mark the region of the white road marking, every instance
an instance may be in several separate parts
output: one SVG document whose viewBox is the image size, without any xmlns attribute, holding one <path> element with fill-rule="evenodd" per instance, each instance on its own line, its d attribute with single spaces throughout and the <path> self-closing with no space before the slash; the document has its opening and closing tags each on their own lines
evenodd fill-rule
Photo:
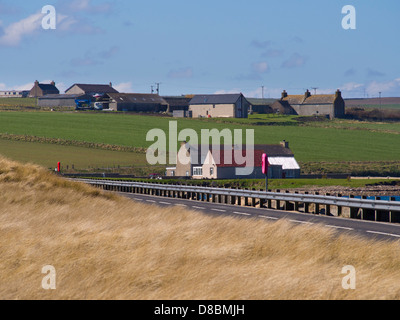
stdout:
<svg viewBox="0 0 400 320">
<path fill-rule="evenodd" d="M 279 218 L 271 217 L 263 215 L 259 215 L 259 217 L 272 220 L 279 220 Z"/>
<path fill-rule="evenodd" d="M 175 204 L 175 206 L 187 207 L 187 205 L 181 204 Z"/>
<path fill-rule="evenodd" d="M 367 231 L 367 233 L 376 234 L 389 236 L 394 237 L 400 238 L 400 235 L 392 234 L 381 232 L 371 231 Z"/>
<path fill-rule="evenodd" d="M 302 221 L 296 220 L 289 220 L 290 222 L 304 224 L 313 225 L 313 223 L 309 222 Z"/>
<path fill-rule="evenodd" d="M 192 206 L 192 208 L 199 209 L 206 209 L 203 207 Z"/>
<path fill-rule="evenodd" d="M 143 199 L 133 198 L 135 201 L 143 201 Z"/>
<path fill-rule="evenodd" d="M 158 203 L 162 204 L 171 205 L 171 203 L 167 202 L 161 202 L 161 201 Z"/>
<path fill-rule="evenodd" d="M 251 214 L 240 212 L 234 212 L 235 214 L 247 216 L 251 216 Z"/>
<path fill-rule="evenodd" d="M 214 209 L 210 209 L 213 211 L 222 212 L 226 212 L 226 210 Z"/>
<path fill-rule="evenodd" d="M 157 201 L 150 200 L 146 200 L 146 202 L 155 203 Z"/>
<path fill-rule="evenodd" d="M 350 231 L 354 230 L 353 228 L 343 227 L 331 225 L 325 225 L 325 227 L 340 229 L 348 230 Z"/>
</svg>

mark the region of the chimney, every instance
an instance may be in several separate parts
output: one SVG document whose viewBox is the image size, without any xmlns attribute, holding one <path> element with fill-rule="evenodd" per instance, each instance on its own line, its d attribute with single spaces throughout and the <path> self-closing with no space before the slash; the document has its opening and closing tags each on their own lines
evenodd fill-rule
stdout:
<svg viewBox="0 0 400 320">
<path fill-rule="evenodd" d="M 311 94 L 309 90 L 307 88 L 307 91 L 305 93 L 305 99 L 306 99 L 311 96 Z"/>
<path fill-rule="evenodd" d="M 285 89 L 282 93 L 282 99 L 286 98 L 288 95 Z"/>
<path fill-rule="evenodd" d="M 34 82 L 35 86 L 39 85 L 39 81 L 37 80 Z"/>
<path fill-rule="evenodd" d="M 112 87 L 112 82 L 111 83 L 110 81 L 109 86 Z"/>
<path fill-rule="evenodd" d="M 285 140 L 284 140 L 280 143 L 281 145 L 281 146 L 287 149 L 289 149 L 289 142 Z"/>
<path fill-rule="evenodd" d="M 55 81 L 53 81 L 55 80 L 51 81 L 50 85 L 51 83 L 51 85 L 55 86 Z"/>
<path fill-rule="evenodd" d="M 342 97 L 341 93 L 342 92 L 338 89 L 335 94 L 336 99 L 337 98 Z"/>
</svg>

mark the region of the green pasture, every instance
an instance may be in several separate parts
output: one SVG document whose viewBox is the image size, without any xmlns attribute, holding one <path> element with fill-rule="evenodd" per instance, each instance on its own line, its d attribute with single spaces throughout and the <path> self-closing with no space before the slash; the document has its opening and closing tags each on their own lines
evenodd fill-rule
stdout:
<svg viewBox="0 0 400 320">
<path fill-rule="evenodd" d="M 81 170 L 91 168 L 95 170 L 102 168 L 108 169 L 112 169 L 120 167 L 138 167 L 147 165 L 145 154 L 139 154 L 131 152 L 125 152 L 86 148 L 82 147 L 55 145 L 31 142 L 27 142 L 4 140 L 0 139 L 0 154 L 10 159 L 25 163 L 34 163 L 49 168 L 56 168 L 58 160 L 60 161 L 64 170 L 69 169 Z"/>
<path fill-rule="evenodd" d="M 195 130 L 199 135 L 202 129 L 255 129 L 255 144 L 276 144 L 283 140 L 290 141 L 290 146 L 300 162 L 318 161 L 394 161 L 400 159 L 400 138 L 398 126 L 392 124 L 372 125 L 376 127 L 363 128 L 364 124 L 358 124 L 347 128 L 348 124 L 308 125 L 259 125 L 245 124 L 244 119 L 239 125 L 228 121 L 225 123 L 211 122 L 195 119 L 178 119 L 140 115 L 96 113 L 27 112 L 1 112 L 0 117 L 0 133 L 35 136 L 127 146 L 147 148 L 155 142 L 145 140 L 149 130 L 158 128 L 164 131 L 168 135 L 170 121 L 178 121 L 178 132 L 187 128 Z"/>
</svg>

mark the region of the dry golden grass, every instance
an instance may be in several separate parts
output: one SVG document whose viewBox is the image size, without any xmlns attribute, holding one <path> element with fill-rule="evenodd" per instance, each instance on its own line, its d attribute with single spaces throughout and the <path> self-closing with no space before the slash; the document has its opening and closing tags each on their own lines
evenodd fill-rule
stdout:
<svg viewBox="0 0 400 320">
<path fill-rule="evenodd" d="M 285 221 L 270 223 L 258 220 L 212 217 L 187 211 L 177 207 L 166 209 L 135 203 L 127 199 L 101 192 L 88 186 L 63 180 L 36 166 L 19 164 L 0 158 L 0 298 L 9 299 L 224 299 L 398 299 L 400 295 L 400 270 L 399 243 L 376 242 L 342 236 L 321 227 L 296 226 Z M 357 290 L 343 290 L 341 269 L 346 265 L 353 265 L 357 272 Z M 41 283 L 45 275 L 40 272 L 45 264 L 56 267 L 57 290 L 42 290 Z"/>
</svg>

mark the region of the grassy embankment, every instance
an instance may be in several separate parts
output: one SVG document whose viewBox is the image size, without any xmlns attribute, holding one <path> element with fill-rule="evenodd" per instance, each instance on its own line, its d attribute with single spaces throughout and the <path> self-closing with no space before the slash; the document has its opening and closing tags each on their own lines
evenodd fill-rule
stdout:
<svg viewBox="0 0 400 320">
<path fill-rule="evenodd" d="M 168 133 L 169 122 L 172 118 L 136 115 L 93 113 L 24 112 L 2 112 L 0 116 L 0 153 L 21 161 L 29 160 L 47 167 L 53 167 L 60 160 L 65 168 L 74 166 L 78 170 L 92 170 L 119 167 L 146 167 L 145 152 L 137 152 L 133 149 L 144 149 L 150 146 L 152 142 L 146 142 L 146 134 L 150 129 L 159 128 Z M 290 142 L 290 146 L 303 169 L 303 173 L 330 173 L 334 172 L 385 176 L 399 174 L 400 149 L 396 147 L 400 141 L 400 130 L 397 124 L 389 123 L 368 123 L 344 120 L 326 121 L 306 121 L 300 117 L 288 117 L 271 115 L 254 115 L 248 119 L 211 119 L 207 120 L 191 119 L 178 119 L 178 131 L 189 127 L 200 133 L 201 129 L 255 129 L 255 143 L 277 144 L 284 139 Z M 39 152 L 40 148 L 37 144 L 41 139 L 51 139 L 45 142 L 58 147 L 54 152 Z M 98 144 L 96 154 L 87 146 L 92 143 Z M 131 148 L 134 152 L 119 151 L 118 147 Z M 164 171 L 163 168 L 150 168 L 151 171 Z M 31 142 L 32 137 L 39 137 L 38 141 Z M 12 149 L 7 139 L 14 141 Z M 17 140 L 29 140 L 29 145 Z M 66 149 L 66 145 L 79 149 Z M 105 150 L 114 152 L 112 153 L 101 153 Z M 17 156 L 23 152 L 26 156 Z"/>
<path fill-rule="evenodd" d="M 336 234 L 333 230 L 319 226 L 298 226 L 287 221 L 273 222 L 258 220 L 210 216 L 176 207 L 163 209 L 138 203 L 73 182 L 63 180 L 36 166 L 26 165 L 0 159 L 0 296 L 4 299 L 128 299 L 146 300 L 206 299 L 253 299 L 257 300 L 280 299 L 400 299 L 400 289 L 398 285 L 400 257 L 398 253 L 399 242 L 381 242 Z M 56 290 L 42 290 L 42 268 L 51 264 L 56 270 Z M 356 268 L 356 290 L 344 290 L 342 268 L 350 264 Z"/>
</svg>

